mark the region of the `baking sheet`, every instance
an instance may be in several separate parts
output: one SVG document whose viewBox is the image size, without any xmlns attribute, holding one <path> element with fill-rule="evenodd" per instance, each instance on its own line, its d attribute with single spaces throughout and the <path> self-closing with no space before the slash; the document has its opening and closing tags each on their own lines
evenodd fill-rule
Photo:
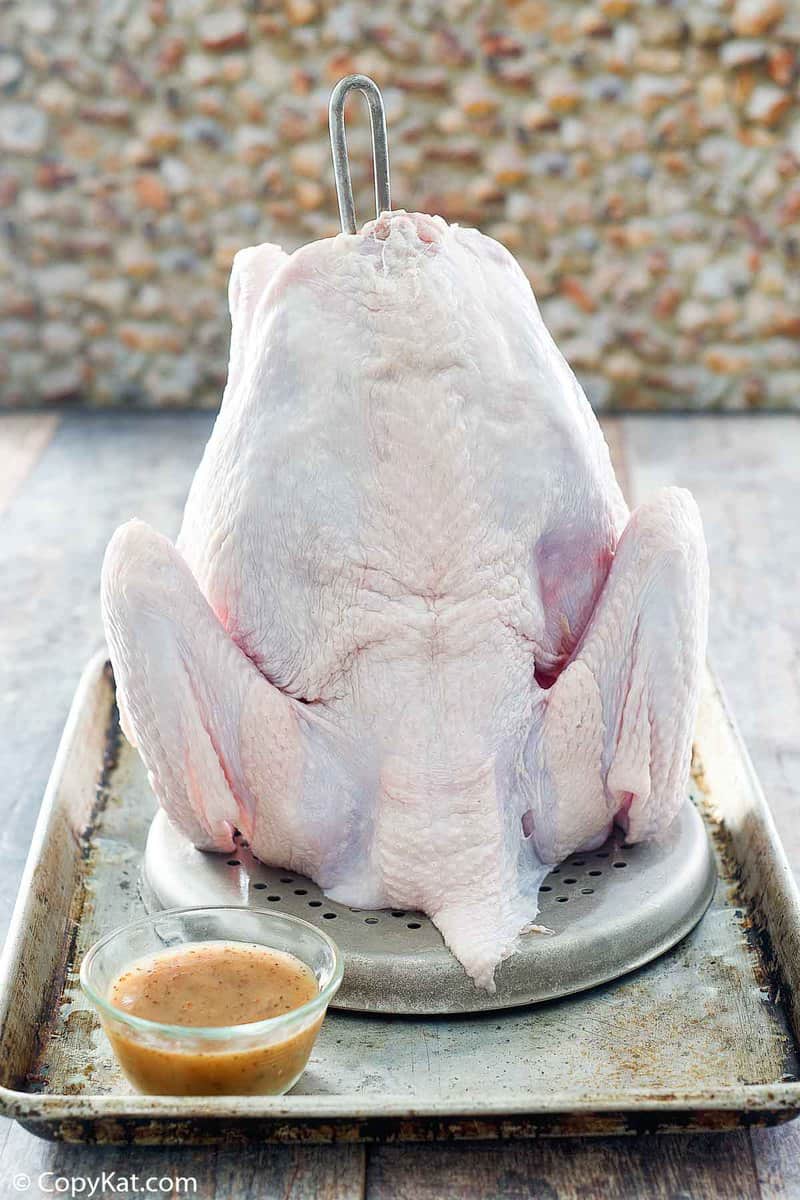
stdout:
<svg viewBox="0 0 800 1200">
<path fill-rule="evenodd" d="M 77 983 L 77 969 L 84 952 L 101 933 L 144 912 L 139 883 L 142 851 L 155 804 L 137 755 L 118 734 L 111 671 L 101 656 L 89 665 L 76 695 L 37 828 L 0 974 L 0 1106 L 38 1134 L 75 1141 L 138 1142 L 288 1139 L 301 1140 L 519 1136 L 680 1129 L 721 1129 L 788 1118 L 800 1109 L 797 984 L 800 965 L 800 909 L 797 893 L 747 757 L 713 681 L 706 685 L 698 731 L 692 795 L 712 832 L 720 875 L 714 902 L 699 927 L 667 955 L 622 980 L 558 1002 L 504 1013 L 418 1019 L 329 1013 L 306 1073 L 289 1096 L 274 1098 L 178 1098 L 137 1096 L 126 1084 Z"/>
</svg>

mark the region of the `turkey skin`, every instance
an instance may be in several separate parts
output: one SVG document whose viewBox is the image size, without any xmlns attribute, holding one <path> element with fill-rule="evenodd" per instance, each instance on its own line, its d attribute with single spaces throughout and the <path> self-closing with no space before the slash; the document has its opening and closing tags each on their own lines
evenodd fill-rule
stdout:
<svg viewBox="0 0 800 1200">
<path fill-rule="evenodd" d="M 289 255 L 269 243 L 237 254 L 230 283 L 232 330 L 229 375 L 219 415 L 193 483 L 176 545 L 136 519 L 117 529 L 106 552 L 102 584 L 103 614 L 125 734 L 139 749 L 156 796 L 174 824 L 202 849 L 227 852 L 238 829 L 262 861 L 309 875 L 334 899 L 360 909 L 390 906 L 427 912 L 476 985 L 492 989 L 495 970 L 536 915 L 538 888 L 551 866 L 572 852 L 602 843 L 616 821 L 635 842 L 666 830 L 684 800 L 707 624 L 707 562 L 699 514 L 689 493 L 669 487 L 629 514 L 614 476 L 603 435 L 580 387 L 543 324 L 528 282 L 510 254 L 492 239 L 432 217 L 395 211 L 351 234 L 312 243 Z"/>
</svg>

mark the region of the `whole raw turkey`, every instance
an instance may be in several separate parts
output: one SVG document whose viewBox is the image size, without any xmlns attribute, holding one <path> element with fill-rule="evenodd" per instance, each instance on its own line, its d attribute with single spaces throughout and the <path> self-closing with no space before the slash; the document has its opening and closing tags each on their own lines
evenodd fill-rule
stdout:
<svg viewBox="0 0 800 1200">
<path fill-rule="evenodd" d="M 124 730 L 139 749 L 156 795 L 171 819 L 199 848 L 229 852 L 237 828 L 264 862 L 310 875 L 334 899 L 358 908 L 393 906 L 427 912 L 476 984 L 492 988 L 495 969 L 537 913 L 537 891 L 551 863 L 604 840 L 615 820 L 634 842 L 663 832 L 684 802 L 707 620 L 707 565 L 700 519 L 688 492 L 666 488 L 629 515 L 614 476 L 604 438 L 580 387 L 543 324 L 528 282 L 511 255 L 494 240 L 432 216 L 385 212 L 360 232 L 311 243 L 289 256 L 269 243 L 239 252 L 230 283 L 232 334 L 229 375 L 220 413 L 191 489 L 177 546 L 138 520 L 116 530 L 103 571 L 103 609 Z"/>
</svg>

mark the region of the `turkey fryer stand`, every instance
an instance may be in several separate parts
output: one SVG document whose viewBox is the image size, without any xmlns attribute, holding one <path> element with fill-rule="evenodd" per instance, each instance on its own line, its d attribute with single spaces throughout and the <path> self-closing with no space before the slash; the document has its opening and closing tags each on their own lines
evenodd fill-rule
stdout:
<svg viewBox="0 0 800 1200">
<path fill-rule="evenodd" d="M 335 936 L 345 959 L 344 982 L 334 1003 L 339 1008 L 368 1012 L 416 1015 L 449 1014 L 493 1010 L 550 1000 L 606 982 L 637 968 L 670 948 L 693 928 L 710 904 L 717 876 L 701 817 L 688 801 L 662 841 L 625 849 L 616 835 L 598 850 L 575 854 L 554 869 L 541 886 L 539 920 L 554 936 L 534 929 L 520 937 L 516 951 L 498 968 L 495 992 L 477 989 L 447 949 L 437 929 L 423 914 L 395 909 L 381 912 L 360 911 L 328 900 L 313 882 L 289 870 L 268 868 L 256 860 L 241 837 L 230 856 L 200 853 L 159 812 L 148 835 L 144 864 L 145 894 L 150 908 L 243 904 L 290 913 L 310 921 Z M 355 233 L 357 225 L 346 143 L 344 105 L 351 90 L 361 91 L 369 105 L 377 215 L 391 208 L 385 111 L 380 91 L 369 77 L 354 74 L 341 80 L 331 94 L 329 120 L 335 180 L 343 233 Z"/>
<path fill-rule="evenodd" d="M 112 673 L 102 656 L 89 665 L 76 695 L 41 810 L 0 970 L 0 1108 L 38 1135 L 72 1141 L 160 1143 L 486 1138 L 719 1129 L 784 1120 L 800 1111 L 800 898 L 745 751 L 713 681 L 705 682 L 696 736 L 689 827 L 702 816 L 719 876 L 706 917 L 669 951 L 616 981 L 547 1003 L 472 1015 L 391 1017 L 377 1013 L 328 1012 L 305 1075 L 284 1097 L 157 1097 L 132 1093 L 77 982 L 81 957 L 102 934 L 145 913 L 139 882 L 147 837 L 157 807 L 138 756 L 119 734 Z M 550 956 L 616 890 L 634 886 L 638 851 L 612 847 L 608 859 L 574 856 L 547 882 L 542 915 L 556 936 L 526 935 L 531 955 Z M 231 884 L 252 888 L 265 908 L 304 905 L 306 915 L 337 911 L 336 919 L 317 918 L 340 941 L 346 918 L 308 888 L 290 871 L 279 873 L 275 893 L 267 876 L 252 875 L 241 846 L 230 860 L 203 856 Z M 390 950 L 407 936 L 405 956 L 424 970 L 437 948 L 424 949 L 433 933 L 409 914 L 380 913 L 375 927 L 366 925 L 368 914 L 349 914 L 355 923 L 381 934 Z M 596 942 L 599 959 L 615 951 L 615 926 Z M 703 838 L 692 834 L 686 848 L 702 857 Z"/>
<path fill-rule="evenodd" d="M 332 1006 L 362 1012 L 411 1015 L 452 1014 L 501 1009 L 554 999 L 606 982 L 639 967 L 670 948 L 694 927 L 711 903 L 716 881 L 714 862 L 702 819 L 688 799 L 664 840 L 626 848 L 615 834 L 598 850 L 573 855 L 551 871 L 540 889 L 540 912 L 536 920 L 553 933 L 536 930 L 521 935 L 516 952 L 497 969 L 495 993 L 475 987 L 430 920 L 422 913 L 397 909 L 375 911 L 350 908 L 329 900 L 315 883 L 295 872 L 263 866 L 240 837 L 232 854 L 200 852 L 158 811 L 148 833 L 143 873 L 145 903 L 152 909 L 215 905 L 243 905 L 289 913 L 311 922 L 332 936 L 343 953 L 345 968 L 342 986 Z"/>
</svg>

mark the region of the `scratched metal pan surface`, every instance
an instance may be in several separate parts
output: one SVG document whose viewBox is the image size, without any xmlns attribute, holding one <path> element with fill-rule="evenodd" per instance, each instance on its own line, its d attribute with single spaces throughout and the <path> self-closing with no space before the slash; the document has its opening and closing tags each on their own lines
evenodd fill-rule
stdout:
<svg viewBox="0 0 800 1200">
<path fill-rule="evenodd" d="M 98 935 L 144 911 L 139 882 L 146 835 L 155 807 L 136 754 L 119 736 L 111 671 L 101 656 L 89 664 L 76 696 L 45 797 L 0 970 L 0 1109 L 41 1136 L 75 1142 L 166 1143 L 487 1138 L 683 1130 L 717 1130 L 789 1119 L 800 1110 L 800 900 L 751 765 L 713 680 L 707 680 L 699 719 L 692 797 L 707 824 L 717 860 L 718 880 L 712 904 L 699 926 L 666 954 L 624 978 L 560 1000 L 526 1008 L 451 1017 L 392 1017 L 330 1011 L 306 1073 L 290 1095 L 276 1098 L 174 1098 L 137 1095 L 124 1083 L 102 1033 L 78 990 L 77 971 L 82 955 Z"/>
</svg>

